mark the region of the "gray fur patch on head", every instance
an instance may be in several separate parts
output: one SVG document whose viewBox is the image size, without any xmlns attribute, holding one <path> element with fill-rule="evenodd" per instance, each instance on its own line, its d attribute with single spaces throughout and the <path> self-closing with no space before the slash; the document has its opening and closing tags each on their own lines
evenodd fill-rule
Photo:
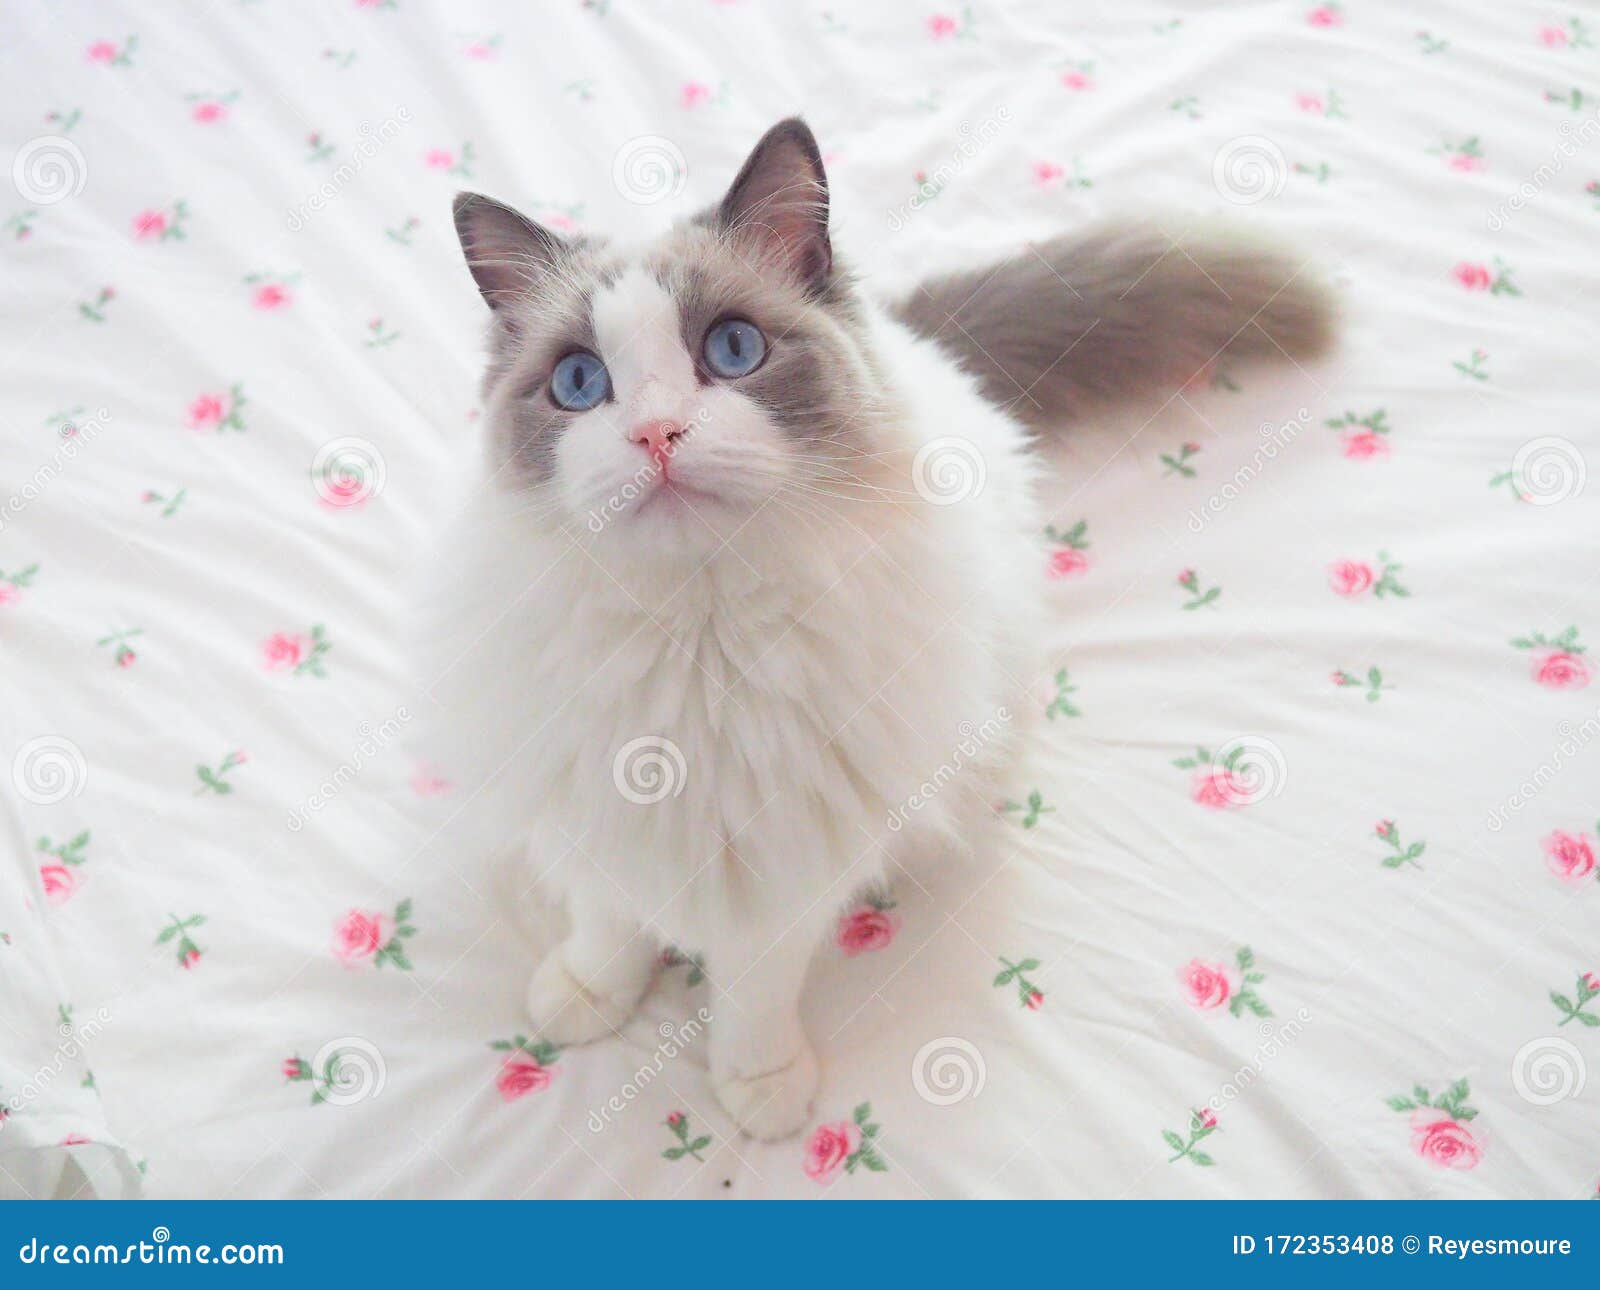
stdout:
<svg viewBox="0 0 1600 1290">
<path fill-rule="evenodd" d="M 484 379 L 484 397 L 490 413 L 496 463 L 508 463 L 515 478 L 525 483 L 544 483 L 553 473 L 555 443 L 577 414 L 561 408 L 540 392 L 557 361 L 578 349 L 599 352 L 592 317 L 595 294 L 618 279 L 627 264 L 597 240 L 567 240 L 547 271 L 532 280 L 516 299 L 497 311 L 491 335 L 491 358 Z"/>
<path fill-rule="evenodd" d="M 718 321 L 741 317 L 755 324 L 767 338 L 767 357 L 755 371 L 731 384 L 738 392 L 760 405 L 785 432 L 798 441 L 828 440 L 842 436 L 871 400 L 870 371 L 862 360 L 863 336 L 857 303 L 847 276 L 835 270 L 823 295 L 809 298 L 802 286 L 760 253 L 759 245 L 746 245 L 714 226 L 692 223 L 679 228 L 645 260 L 645 267 L 676 302 L 682 339 L 704 384 L 717 379 L 705 371 L 702 352 L 706 332 Z"/>
</svg>

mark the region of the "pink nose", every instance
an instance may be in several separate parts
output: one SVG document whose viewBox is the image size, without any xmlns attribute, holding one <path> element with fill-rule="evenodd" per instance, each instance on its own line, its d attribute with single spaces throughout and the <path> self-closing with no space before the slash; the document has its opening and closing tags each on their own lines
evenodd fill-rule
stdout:
<svg viewBox="0 0 1600 1290">
<path fill-rule="evenodd" d="M 654 420 L 641 423 L 633 428 L 630 438 L 645 447 L 656 460 L 670 457 L 684 431 L 683 426 L 668 420 Z"/>
</svg>

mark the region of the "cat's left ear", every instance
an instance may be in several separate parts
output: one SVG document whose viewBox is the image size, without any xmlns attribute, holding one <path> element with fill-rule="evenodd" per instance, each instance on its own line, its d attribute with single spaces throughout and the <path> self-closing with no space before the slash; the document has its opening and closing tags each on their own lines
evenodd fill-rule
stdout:
<svg viewBox="0 0 1600 1290">
<path fill-rule="evenodd" d="M 469 268 L 487 304 L 498 313 L 527 292 L 540 275 L 551 270 L 568 246 L 560 237 L 510 207 L 476 193 L 462 192 L 455 197 L 453 212 L 460 242 Z"/>
<path fill-rule="evenodd" d="M 828 228 L 828 187 L 820 152 L 811 130 L 800 118 L 789 118 L 772 127 L 755 147 L 724 198 L 717 214 L 722 229 L 756 241 L 764 251 L 773 255 L 811 293 L 824 287 L 833 268 Z"/>
</svg>

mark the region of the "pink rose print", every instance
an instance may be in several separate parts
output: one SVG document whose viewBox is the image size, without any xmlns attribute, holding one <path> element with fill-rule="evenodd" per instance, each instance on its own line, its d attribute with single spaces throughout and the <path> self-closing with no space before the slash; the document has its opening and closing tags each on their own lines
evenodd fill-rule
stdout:
<svg viewBox="0 0 1600 1290">
<path fill-rule="evenodd" d="M 870 1102 L 856 1106 L 851 1120 L 822 1124 L 814 1131 L 806 1146 L 803 1167 L 805 1174 L 820 1185 L 826 1186 L 835 1181 L 841 1173 L 853 1173 L 859 1165 L 873 1172 L 887 1171 L 888 1165 L 877 1152 L 875 1142 L 881 1127 L 870 1121 L 871 1111 Z"/>
<path fill-rule="evenodd" d="M 1522 291 L 1513 284 L 1510 269 L 1496 257 L 1492 268 L 1481 263 L 1459 262 L 1452 270 L 1452 276 L 1464 288 L 1470 291 L 1487 291 L 1492 295 L 1520 296 Z"/>
<path fill-rule="evenodd" d="M 1303 111 L 1320 115 L 1324 110 L 1324 103 L 1320 95 L 1312 93 L 1300 93 L 1295 95 L 1296 106 Z"/>
<path fill-rule="evenodd" d="M 1382 820 L 1375 828 L 1374 833 L 1390 848 L 1390 854 L 1384 857 L 1381 862 L 1384 868 L 1397 869 L 1409 864 L 1422 868 L 1417 858 L 1426 851 L 1426 841 L 1420 841 L 1409 844 L 1403 843 L 1396 824 L 1391 820 Z"/>
<path fill-rule="evenodd" d="M 560 1051 L 558 1047 L 545 1041 L 536 1041 L 519 1034 L 511 1040 L 491 1041 L 490 1048 L 507 1054 L 502 1062 L 495 1082 L 503 1101 L 509 1103 L 549 1087 L 555 1073 L 551 1068 L 558 1059 Z"/>
<path fill-rule="evenodd" d="M 1225 1006 L 1230 1014 L 1237 1018 L 1248 1012 L 1258 1017 L 1269 1017 L 1273 1015 L 1269 1006 L 1260 998 L 1254 987 L 1265 980 L 1265 974 L 1258 970 L 1250 947 L 1242 946 L 1235 952 L 1235 968 L 1230 968 L 1222 964 L 1195 959 L 1179 971 L 1179 979 L 1187 995 L 1190 1005 L 1198 1011 L 1211 1011 Z"/>
<path fill-rule="evenodd" d="M 1175 1154 L 1168 1158 L 1169 1165 L 1186 1158 L 1195 1166 L 1210 1167 L 1215 1162 L 1207 1152 L 1196 1149 L 1199 1142 L 1218 1130 L 1217 1116 L 1208 1107 L 1191 1112 L 1187 1137 L 1172 1130 L 1162 1130 L 1162 1138 Z"/>
<path fill-rule="evenodd" d="M 1343 560 L 1329 566 L 1329 583 L 1336 594 L 1347 597 L 1362 594 L 1374 584 L 1375 575 L 1370 566 L 1361 562 L 1350 560 Z"/>
<path fill-rule="evenodd" d="M 1466 1126 L 1479 1113 L 1465 1102 L 1469 1094 L 1468 1082 L 1462 1078 L 1437 1097 L 1431 1097 L 1428 1090 L 1420 1085 L 1415 1086 L 1410 1095 L 1400 1095 L 1387 1099 L 1387 1105 L 1394 1111 L 1409 1114 L 1411 1118 L 1413 1149 L 1419 1157 L 1438 1167 L 1459 1170 L 1469 1170 L 1478 1165 L 1483 1150 Z"/>
<path fill-rule="evenodd" d="M 283 284 L 274 282 L 269 282 L 258 286 L 252 295 L 252 304 L 257 310 L 270 311 L 285 306 L 290 303 L 292 296 Z"/>
<path fill-rule="evenodd" d="M 1585 658 L 1586 647 L 1579 642 L 1578 628 L 1574 624 L 1552 639 L 1538 632 L 1515 638 L 1510 642 L 1515 648 L 1529 650 L 1532 655 L 1531 676 L 1536 683 L 1551 689 L 1582 689 L 1590 682 L 1590 671 Z"/>
<path fill-rule="evenodd" d="M 506 1059 L 496 1079 L 496 1085 L 503 1100 L 507 1102 L 515 1101 L 529 1093 L 541 1091 L 549 1086 L 552 1079 L 552 1072 L 533 1061 L 514 1057 Z"/>
<path fill-rule="evenodd" d="M 1089 559 L 1081 550 L 1066 548 L 1052 553 L 1047 574 L 1053 579 L 1061 579 L 1083 573 L 1089 568 Z"/>
<path fill-rule="evenodd" d="M 50 903 L 58 905 L 65 903 L 77 890 L 78 880 L 71 870 L 64 865 L 51 864 L 41 866 L 39 872 L 45 896 Z"/>
<path fill-rule="evenodd" d="M 683 84 L 680 91 L 680 103 L 684 109 L 693 109 L 711 100 L 712 96 L 712 89 L 704 83 L 691 81 Z"/>
<path fill-rule="evenodd" d="M 892 913 L 894 902 L 880 899 L 868 903 L 841 918 L 837 926 L 835 936 L 836 944 L 848 958 L 887 947 L 892 941 L 899 928 L 899 918 Z"/>
<path fill-rule="evenodd" d="M 997 974 L 992 983 L 993 988 L 1001 988 L 1015 983 L 1021 1007 L 1031 1011 L 1040 1011 L 1046 995 L 1025 975 L 1040 966 L 1040 961 L 1030 956 L 1015 963 L 1003 956 L 999 956 L 999 961 L 1003 966 L 1003 970 Z"/>
<path fill-rule="evenodd" d="M 1086 537 L 1087 521 L 1081 519 L 1068 529 L 1059 531 L 1053 526 L 1046 526 L 1045 531 L 1046 538 L 1057 546 L 1051 554 L 1046 574 L 1053 580 L 1076 576 L 1087 571 L 1091 565 L 1087 553 L 1090 543 Z"/>
<path fill-rule="evenodd" d="M 1201 446 L 1191 441 L 1181 444 L 1176 454 L 1165 453 L 1159 454 L 1164 468 L 1163 475 L 1179 475 L 1189 478 L 1197 477 L 1197 471 L 1188 462 L 1201 451 Z M 1204 374 L 1195 378 L 1196 383 L 1204 380 Z"/>
<path fill-rule="evenodd" d="M 1065 169 L 1057 163 L 1046 161 L 1038 161 L 1033 164 L 1032 169 L 1033 182 L 1037 185 L 1043 187 L 1048 186 L 1064 177 Z"/>
<path fill-rule="evenodd" d="M 1549 992 L 1549 998 L 1562 1014 L 1562 1018 L 1558 1025 L 1565 1025 L 1576 1019 L 1582 1026 L 1591 1028 L 1600 1027 L 1600 1012 L 1590 1012 L 1585 1010 L 1590 1003 L 1600 998 L 1600 977 L 1591 971 L 1577 976 L 1574 994 L 1571 998 L 1555 989 Z"/>
<path fill-rule="evenodd" d="M 853 1123 L 842 1121 L 818 1126 L 807 1145 L 804 1173 L 822 1186 L 831 1183 L 843 1171 L 846 1160 L 860 1145 L 860 1132 Z"/>
<path fill-rule="evenodd" d="M 375 955 L 388 938 L 387 916 L 381 913 L 352 909 L 335 928 L 333 952 L 346 966 L 357 966 Z"/>
<path fill-rule="evenodd" d="M 392 918 L 378 911 L 352 909 L 335 925 L 332 947 L 333 954 L 348 968 L 363 967 L 369 960 L 379 969 L 388 961 L 401 970 L 411 970 L 412 965 L 406 953 L 403 941 L 417 934 L 410 922 L 413 902 L 408 897 L 397 905 Z"/>
<path fill-rule="evenodd" d="M 220 796 L 226 796 L 234 792 L 234 786 L 228 778 L 232 770 L 248 761 L 246 753 L 242 750 L 230 751 L 214 770 L 205 764 L 196 764 L 196 773 L 201 785 L 199 792 L 203 794 L 208 792 Z"/>
<path fill-rule="evenodd" d="M 1386 411 L 1381 408 L 1361 416 L 1349 411 L 1340 417 L 1328 419 L 1325 423 L 1328 427 L 1343 432 L 1342 445 L 1346 458 L 1361 460 L 1387 456 L 1389 451 L 1387 437 L 1391 430 L 1386 418 Z"/>
<path fill-rule="evenodd" d="M 928 19 L 926 25 L 930 37 L 935 40 L 943 40 L 956 34 L 958 30 L 958 24 L 954 18 L 944 14 L 936 14 Z"/>
<path fill-rule="evenodd" d="M 1596 860 L 1594 848 L 1586 834 L 1570 834 L 1558 830 L 1545 837 L 1541 843 L 1549 871 L 1558 878 L 1571 883 L 1585 883 L 1596 876 Z"/>
<path fill-rule="evenodd" d="M 1187 994 L 1190 1005 L 1198 1010 L 1208 1010 L 1221 1007 L 1226 1004 L 1234 989 L 1225 965 L 1194 959 L 1179 974 Z"/>
<path fill-rule="evenodd" d="M 289 672 L 296 676 L 307 675 L 325 678 L 327 674 L 323 665 L 323 659 L 332 647 L 322 624 L 314 624 L 308 633 L 280 632 L 269 637 L 262 644 L 263 665 L 266 670 L 274 672 Z"/>
<path fill-rule="evenodd" d="M 296 1056 L 284 1061 L 282 1071 L 285 1079 L 289 1081 L 295 1081 L 303 1078 L 307 1069 L 307 1064 Z"/>
<path fill-rule="evenodd" d="M 1073 70 L 1063 73 L 1060 79 L 1062 85 L 1068 89 L 1081 92 L 1093 89 L 1093 80 L 1086 70 Z"/>
<path fill-rule="evenodd" d="M 1213 605 L 1223 592 L 1221 586 L 1203 587 L 1196 571 L 1192 568 L 1181 571 L 1176 581 L 1191 598 L 1180 606 L 1183 610 L 1190 611 Z"/>
<path fill-rule="evenodd" d="M 1537 657 L 1534 668 L 1534 678 L 1539 684 L 1555 689 L 1574 689 L 1586 687 L 1590 678 L 1587 666 L 1580 655 L 1562 651 L 1553 651 Z"/>
<path fill-rule="evenodd" d="M 699 1153 L 711 1144 L 713 1138 L 705 1133 L 691 1138 L 689 1117 L 682 1111 L 670 1112 L 664 1122 L 677 1140 L 677 1145 L 665 1149 L 661 1154 L 666 1160 L 676 1160 L 688 1156 L 704 1164 L 706 1158 Z"/>
<path fill-rule="evenodd" d="M 22 596 L 20 588 L 10 583 L 0 583 L 0 608 L 20 603 Z"/>
<path fill-rule="evenodd" d="M 174 946 L 176 960 L 180 968 L 190 971 L 201 958 L 201 949 L 188 933 L 206 922 L 205 915 L 196 914 L 182 920 L 175 914 L 169 914 L 168 922 L 157 937 L 155 944 L 159 946 L 170 944 Z"/>
<path fill-rule="evenodd" d="M 1483 1151 L 1466 1126 L 1452 1119 L 1434 1119 L 1425 1112 L 1419 1111 L 1413 1120 L 1412 1145 L 1417 1155 L 1439 1167 L 1457 1170 L 1470 1170 L 1478 1164 Z"/>
<path fill-rule="evenodd" d="M 118 54 L 117 46 L 113 42 L 107 41 L 97 41 L 92 43 L 87 47 L 86 54 L 90 61 L 103 64 L 110 64 L 115 60 Z"/>
<path fill-rule="evenodd" d="M 310 641 L 305 637 L 297 634 L 279 633 L 268 638 L 263 647 L 264 664 L 270 670 L 280 671 L 295 668 L 310 651 Z"/>
<path fill-rule="evenodd" d="M 1224 810 L 1251 805 L 1272 794 L 1277 782 L 1277 776 L 1263 777 L 1250 774 L 1251 767 L 1247 761 L 1245 773 L 1239 770 L 1240 762 L 1250 750 L 1243 743 L 1237 743 L 1223 755 L 1215 755 L 1204 747 L 1197 748 L 1194 755 L 1177 758 L 1173 763 L 1176 768 L 1195 772 L 1191 777 L 1190 794 L 1194 802 L 1213 810 Z"/>
<path fill-rule="evenodd" d="M 1069 683 L 1068 669 L 1063 668 L 1057 670 L 1053 678 L 1053 694 L 1049 689 L 1045 693 L 1048 702 L 1045 708 L 1045 715 L 1052 721 L 1058 716 L 1077 717 L 1082 715 L 1080 710 L 1075 706 L 1070 697 L 1077 690 L 1077 686 Z"/>
<path fill-rule="evenodd" d="M 1343 688 L 1358 688 L 1365 684 L 1367 702 L 1379 702 L 1383 692 L 1394 687 L 1385 684 L 1381 670 L 1376 664 L 1368 667 L 1364 679 L 1355 673 L 1339 669 L 1331 673 L 1331 678 L 1334 685 Z"/>
<path fill-rule="evenodd" d="M 200 432 L 218 432 L 226 430 L 242 431 L 246 428 L 241 411 L 247 403 L 241 385 L 235 383 L 226 395 L 205 393 L 198 396 L 189 404 L 187 422 L 188 429 Z"/>
<path fill-rule="evenodd" d="M 1540 43 L 1549 48 L 1562 48 L 1568 44 L 1568 37 L 1566 32 L 1563 28 L 1556 26 L 1546 26 L 1539 29 L 1538 36 Z"/>
<path fill-rule="evenodd" d="M 1251 796 L 1248 786 L 1242 783 L 1231 770 L 1225 767 L 1208 767 L 1195 775 L 1191 788 L 1191 797 L 1199 804 L 1213 810 L 1225 810 L 1247 804 Z"/>
<path fill-rule="evenodd" d="M 1388 455 L 1389 449 L 1387 442 L 1377 434 L 1370 431 L 1361 431 L 1345 437 L 1343 441 L 1344 456 L 1352 459 L 1363 460 Z"/>
<path fill-rule="evenodd" d="M 161 237 L 165 234 L 167 227 L 167 220 L 164 212 L 157 210 L 146 210 L 136 215 L 133 224 L 135 236 L 141 240 L 148 240 Z"/>
<path fill-rule="evenodd" d="M 59 1145 L 64 1147 L 71 1146 L 91 1144 L 93 1140 L 89 1137 L 80 1133 L 71 1133 L 64 1137 L 61 1141 Z"/>
<path fill-rule="evenodd" d="M 453 153 L 445 149 L 436 148 L 428 151 L 424 157 L 424 164 L 428 167 L 434 169 L 448 170 L 455 165 L 455 157 Z"/>
<path fill-rule="evenodd" d="M 1328 29 L 1335 28 L 1343 25 L 1342 6 L 1337 4 L 1328 4 L 1311 9 L 1306 15 L 1308 24 L 1314 27 Z"/>
<path fill-rule="evenodd" d="M 138 36 L 129 36 L 121 47 L 109 40 L 97 40 L 89 44 L 85 51 L 88 61 L 106 67 L 127 67 L 132 65 L 132 55 L 138 47 Z"/>
<path fill-rule="evenodd" d="M 191 120 L 201 124 L 213 124 L 224 120 L 227 115 L 227 108 L 224 103 L 212 100 L 197 102 L 191 111 Z"/>
</svg>

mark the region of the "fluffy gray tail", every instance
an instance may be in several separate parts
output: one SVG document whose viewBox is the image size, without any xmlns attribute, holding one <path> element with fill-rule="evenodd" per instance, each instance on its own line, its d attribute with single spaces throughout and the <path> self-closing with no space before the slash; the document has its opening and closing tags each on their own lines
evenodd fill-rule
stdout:
<svg viewBox="0 0 1600 1290">
<path fill-rule="evenodd" d="M 1174 240 L 1151 226 L 1125 223 L 1052 239 L 985 268 L 929 279 L 890 309 L 913 330 L 938 342 L 979 379 L 986 395 L 1032 426 L 1058 425 L 1105 406 L 1170 397 L 1217 360 L 1311 360 L 1331 348 L 1336 329 L 1333 301 L 1299 258 L 1226 230 L 1192 231 Z"/>
</svg>

